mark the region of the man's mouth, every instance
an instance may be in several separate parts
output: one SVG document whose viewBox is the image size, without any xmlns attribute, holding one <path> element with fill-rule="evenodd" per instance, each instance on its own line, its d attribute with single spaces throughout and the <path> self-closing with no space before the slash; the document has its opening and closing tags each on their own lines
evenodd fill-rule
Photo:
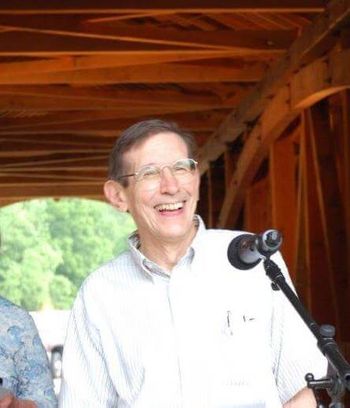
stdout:
<svg viewBox="0 0 350 408">
<path fill-rule="evenodd" d="M 184 204 L 184 202 L 182 201 L 174 203 L 160 204 L 156 206 L 154 208 L 160 212 L 167 211 L 175 211 L 183 208 Z"/>
</svg>

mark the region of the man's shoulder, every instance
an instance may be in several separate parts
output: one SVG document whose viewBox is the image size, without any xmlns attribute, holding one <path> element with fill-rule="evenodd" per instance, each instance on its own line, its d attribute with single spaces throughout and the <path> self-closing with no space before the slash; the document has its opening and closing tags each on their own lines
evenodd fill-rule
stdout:
<svg viewBox="0 0 350 408">
<path fill-rule="evenodd" d="M 130 251 L 126 251 L 115 258 L 102 265 L 85 279 L 80 288 L 76 297 L 75 308 L 79 308 L 83 305 L 91 310 L 97 310 L 100 304 L 114 304 L 133 288 L 142 280 L 142 275 L 136 265 Z"/>
<path fill-rule="evenodd" d="M 193 246 L 195 250 L 202 254 L 215 254 L 216 257 L 226 257 L 226 252 L 229 245 L 232 240 L 237 236 L 243 233 L 242 231 L 231 230 L 225 229 L 204 229 L 197 235 L 193 243 Z"/>
<path fill-rule="evenodd" d="M 246 234 L 250 232 L 237 230 L 221 229 L 216 228 L 218 229 L 206 229 L 203 234 L 203 238 L 208 241 L 215 242 L 220 242 L 229 241 L 242 234 Z"/>
<path fill-rule="evenodd" d="M 116 257 L 110 260 L 103 264 L 94 271 L 90 273 L 83 283 L 82 288 L 103 286 L 116 283 L 121 282 L 125 279 L 125 276 L 129 274 L 131 269 L 133 269 L 133 262 L 130 250 L 126 250 L 120 254 Z"/>
</svg>

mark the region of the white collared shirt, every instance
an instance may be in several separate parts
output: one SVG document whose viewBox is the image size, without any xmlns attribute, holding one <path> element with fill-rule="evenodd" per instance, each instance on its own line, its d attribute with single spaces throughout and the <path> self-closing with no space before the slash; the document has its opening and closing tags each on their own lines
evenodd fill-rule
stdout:
<svg viewBox="0 0 350 408">
<path fill-rule="evenodd" d="M 305 386 L 304 374 L 312 372 L 316 378 L 325 375 L 326 365 L 313 337 L 299 317 L 280 291 L 273 291 L 261 264 L 248 271 L 235 270 L 228 262 L 226 253 L 228 245 L 239 232 L 223 230 L 206 230 L 201 220 L 198 232 L 188 252 L 173 269 L 170 275 L 138 252 L 136 234 L 129 241 L 131 249 L 100 268 L 87 278 L 79 292 L 72 311 L 64 352 L 62 388 L 59 407 L 68 408 L 278 408 Z M 289 280 L 288 273 L 280 255 L 273 257 Z"/>
</svg>

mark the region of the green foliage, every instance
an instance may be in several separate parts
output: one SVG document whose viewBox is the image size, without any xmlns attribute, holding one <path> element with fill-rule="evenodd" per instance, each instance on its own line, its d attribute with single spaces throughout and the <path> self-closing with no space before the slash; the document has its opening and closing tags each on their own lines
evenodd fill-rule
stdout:
<svg viewBox="0 0 350 408">
<path fill-rule="evenodd" d="M 85 277 L 98 266 L 112 258 L 126 248 L 126 238 L 135 227 L 130 216 L 116 211 L 111 207 L 101 202 L 75 199 L 64 199 L 57 201 L 51 199 L 23 202 L 0 209 L 1 246 L 0 267 L 0 294 L 29 310 L 37 310 L 46 307 L 51 307 L 65 309 L 70 308 L 77 291 Z"/>
<path fill-rule="evenodd" d="M 50 283 L 50 295 L 53 303 L 56 309 L 64 309 L 68 307 L 66 306 L 71 304 L 72 298 L 74 298 L 76 292 L 76 288 L 70 280 L 64 276 L 60 275 L 54 275 Z"/>
</svg>

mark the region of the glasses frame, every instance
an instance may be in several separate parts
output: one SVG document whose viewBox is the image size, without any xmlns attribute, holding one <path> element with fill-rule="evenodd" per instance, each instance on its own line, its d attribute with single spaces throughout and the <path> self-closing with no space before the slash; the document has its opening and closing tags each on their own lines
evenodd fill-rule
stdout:
<svg viewBox="0 0 350 408">
<path fill-rule="evenodd" d="M 137 171 L 133 173 L 123 175 L 118 177 L 116 180 L 118 180 L 129 177 L 135 177 L 136 181 L 143 181 L 141 180 L 137 180 L 138 174 L 140 173 L 141 169 L 148 167 L 152 167 L 159 168 L 159 173 L 161 176 L 161 172 L 164 168 L 169 167 L 171 172 L 172 172 L 172 169 L 175 164 L 182 161 L 187 160 L 188 160 L 195 164 L 193 165 L 195 166 L 194 171 L 197 169 L 198 163 L 197 161 L 192 158 L 186 158 L 182 159 L 179 159 L 175 161 L 171 164 L 159 165 L 149 165 L 143 166 Z"/>
</svg>

